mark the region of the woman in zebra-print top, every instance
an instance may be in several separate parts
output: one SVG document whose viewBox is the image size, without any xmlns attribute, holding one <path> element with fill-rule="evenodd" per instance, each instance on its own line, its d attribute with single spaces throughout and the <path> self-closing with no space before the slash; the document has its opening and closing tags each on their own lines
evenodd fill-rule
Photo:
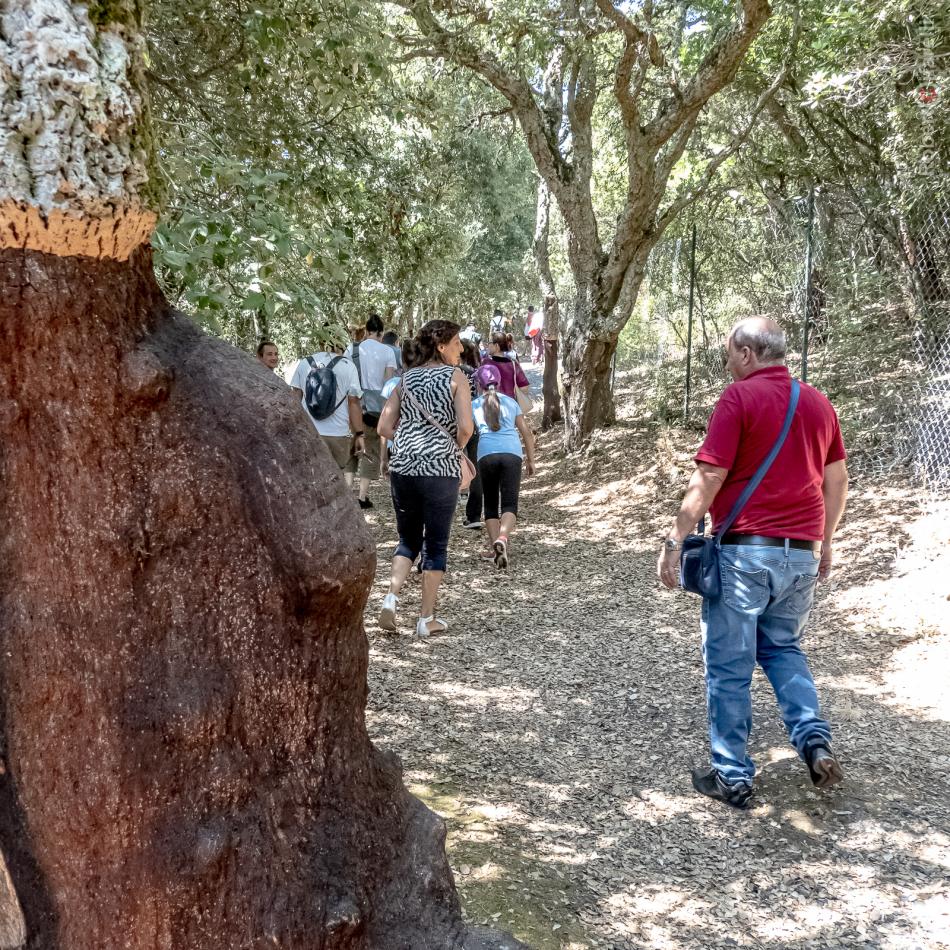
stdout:
<svg viewBox="0 0 950 950">
<path fill-rule="evenodd" d="M 430 320 L 403 349 L 404 372 L 400 386 L 392 393 L 380 416 L 378 431 L 381 437 L 394 440 L 389 468 L 399 541 L 392 563 L 390 590 L 384 599 L 378 622 L 384 630 L 395 631 L 398 596 L 416 558 L 422 552 L 423 581 L 421 612 L 415 628 L 417 637 L 447 630 L 447 624 L 434 616 L 437 595 L 446 567 L 449 534 L 458 499 L 461 453 L 472 434 L 474 425 L 469 381 L 458 367 L 462 348 L 458 325 L 445 320 Z"/>
</svg>

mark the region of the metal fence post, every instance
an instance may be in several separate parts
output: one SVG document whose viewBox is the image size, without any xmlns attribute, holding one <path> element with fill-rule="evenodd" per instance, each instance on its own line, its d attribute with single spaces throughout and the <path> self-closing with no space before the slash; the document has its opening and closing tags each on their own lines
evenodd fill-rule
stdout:
<svg viewBox="0 0 950 950">
<path fill-rule="evenodd" d="M 691 367 L 693 322 L 696 258 L 696 237 L 697 231 L 695 221 L 692 226 L 691 241 L 690 278 L 688 304 L 688 316 L 686 354 L 686 371 L 684 409 L 684 424 L 688 421 L 691 393 Z"/>
<path fill-rule="evenodd" d="M 808 213 L 806 237 L 805 268 L 803 314 L 802 353 L 801 378 L 802 382 L 807 382 L 808 360 L 809 330 L 811 311 L 811 296 L 813 245 L 813 230 L 815 203 L 815 188 L 813 184 L 809 190 L 808 205 Z"/>
</svg>

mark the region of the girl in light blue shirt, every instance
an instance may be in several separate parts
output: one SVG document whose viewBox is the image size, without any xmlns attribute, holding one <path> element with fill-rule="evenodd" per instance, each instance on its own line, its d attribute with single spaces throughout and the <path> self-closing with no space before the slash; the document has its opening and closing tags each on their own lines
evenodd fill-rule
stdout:
<svg viewBox="0 0 950 950">
<path fill-rule="evenodd" d="M 477 455 L 484 500 L 485 522 L 496 567 L 507 568 L 510 560 L 508 545 L 516 524 L 522 469 L 530 476 L 534 474 L 534 441 L 529 425 L 516 401 L 498 391 L 502 376 L 495 365 L 486 363 L 479 367 L 475 377 L 480 395 L 473 403 L 473 413 L 479 438 Z"/>
</svg>

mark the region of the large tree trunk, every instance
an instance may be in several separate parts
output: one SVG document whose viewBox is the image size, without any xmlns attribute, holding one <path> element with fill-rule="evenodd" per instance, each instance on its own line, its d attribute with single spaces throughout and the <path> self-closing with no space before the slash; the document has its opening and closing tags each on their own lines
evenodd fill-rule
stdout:
<svg viewBox="0 0 950 950">
<path fill-rule="evenodd" d="M 514 947 L 509 939 L 466 931 L 444 853 L 444 823 L 404 791 L 397 761 L 374 750 L 365 731 L 367 644 L 360 620 L 374 572 L 375 545 L 328 454 L 288 388 L 247 355 L 201 332 L 166 304 L 155 282 L 147 242 L 154 219 L 137 198 L 147 176 L 141 142 L 136 3 L 84 6 L 50 0 L 7 0 L 2 53 L 14 81 L 2 89 L 7 139 L 27 146 L 8 150 L 0 199 L 0 740 L 7 773 L 0 781 L 0 837 L 35 950 L 255 950 L 265 945 L 297 950 Z"/>
<path fill-rule="evenodd" d="M 628 322 L 645 275 L 651 244 L 645 242 L 637 248 L 625 270 L 625 276 L 618 290 L 606 294 L 603 290 L 603 269 L 588 278 L 583 277 L 579 280 L 574 312 L 566 338 L 566 348 L 563 359 L 563 384 L 567 414 L 566 444 L 569 449 L 580 449 L 596 428 L 612 424 L 615 420 L 615 404 L 612 383 L 613 359 L 622 329 Z"/>
<path fill-rule="evenodd" d="M 567 335 L 563 374 L 563 384 L 566 407 L 566 444 L 569 449 L 581 448 L 596 428 L 612 424 L 615 419 L 615 406 L 611 383 L 611 364 L 617 346 L 618 336 L 592 337 L 576 330 L 576 320 Z"/>
<path fill-rule="evenodd" d="M 542 388 L 543 400 L 542 428 L 546 430 L 562 420 L 558 380 L 559 362 L 559 336 L 560 332 L 559 303 L 550 264 L 549 248 L 551 197 L 548 186 L 543 178 L 539 178 L 537 193 L 536 226 L 533 244 L 533 251 L 542 299 L 544 355 L 544 364 Z"/>
</svg>

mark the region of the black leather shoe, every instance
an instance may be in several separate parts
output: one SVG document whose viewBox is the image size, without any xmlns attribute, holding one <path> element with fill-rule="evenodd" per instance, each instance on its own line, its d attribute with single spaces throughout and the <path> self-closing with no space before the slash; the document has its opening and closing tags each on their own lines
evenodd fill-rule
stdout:
<svg viewBox="0 0 950 950">
<path fill-rule="evenodd" d="M 830 747 L 823 739 L 806 745 L 804 758 L 809 770 L 812 782 L 818 788 L 829 788 L 841 782 L 844 777 L 843 769 Z"/>
<path fill-rule="evenodd" d="M 745 783 L 739 783 L 732 785 L 724 782 L 717 770 L 711 768 L 707 770 L 694 769 L 691 773 L 693 787 L 700 793 L 738 809 L 745 809 L 749 807 L 753 792 L 752 786 Z"/>
<path fill-rule="evenodd" d="M 370 499 L 366 498 L 367 499 L 358 498 L 359 505 L 361 509 L 369 509 L 374 508 L 374 505 Z"/>
</svg>

